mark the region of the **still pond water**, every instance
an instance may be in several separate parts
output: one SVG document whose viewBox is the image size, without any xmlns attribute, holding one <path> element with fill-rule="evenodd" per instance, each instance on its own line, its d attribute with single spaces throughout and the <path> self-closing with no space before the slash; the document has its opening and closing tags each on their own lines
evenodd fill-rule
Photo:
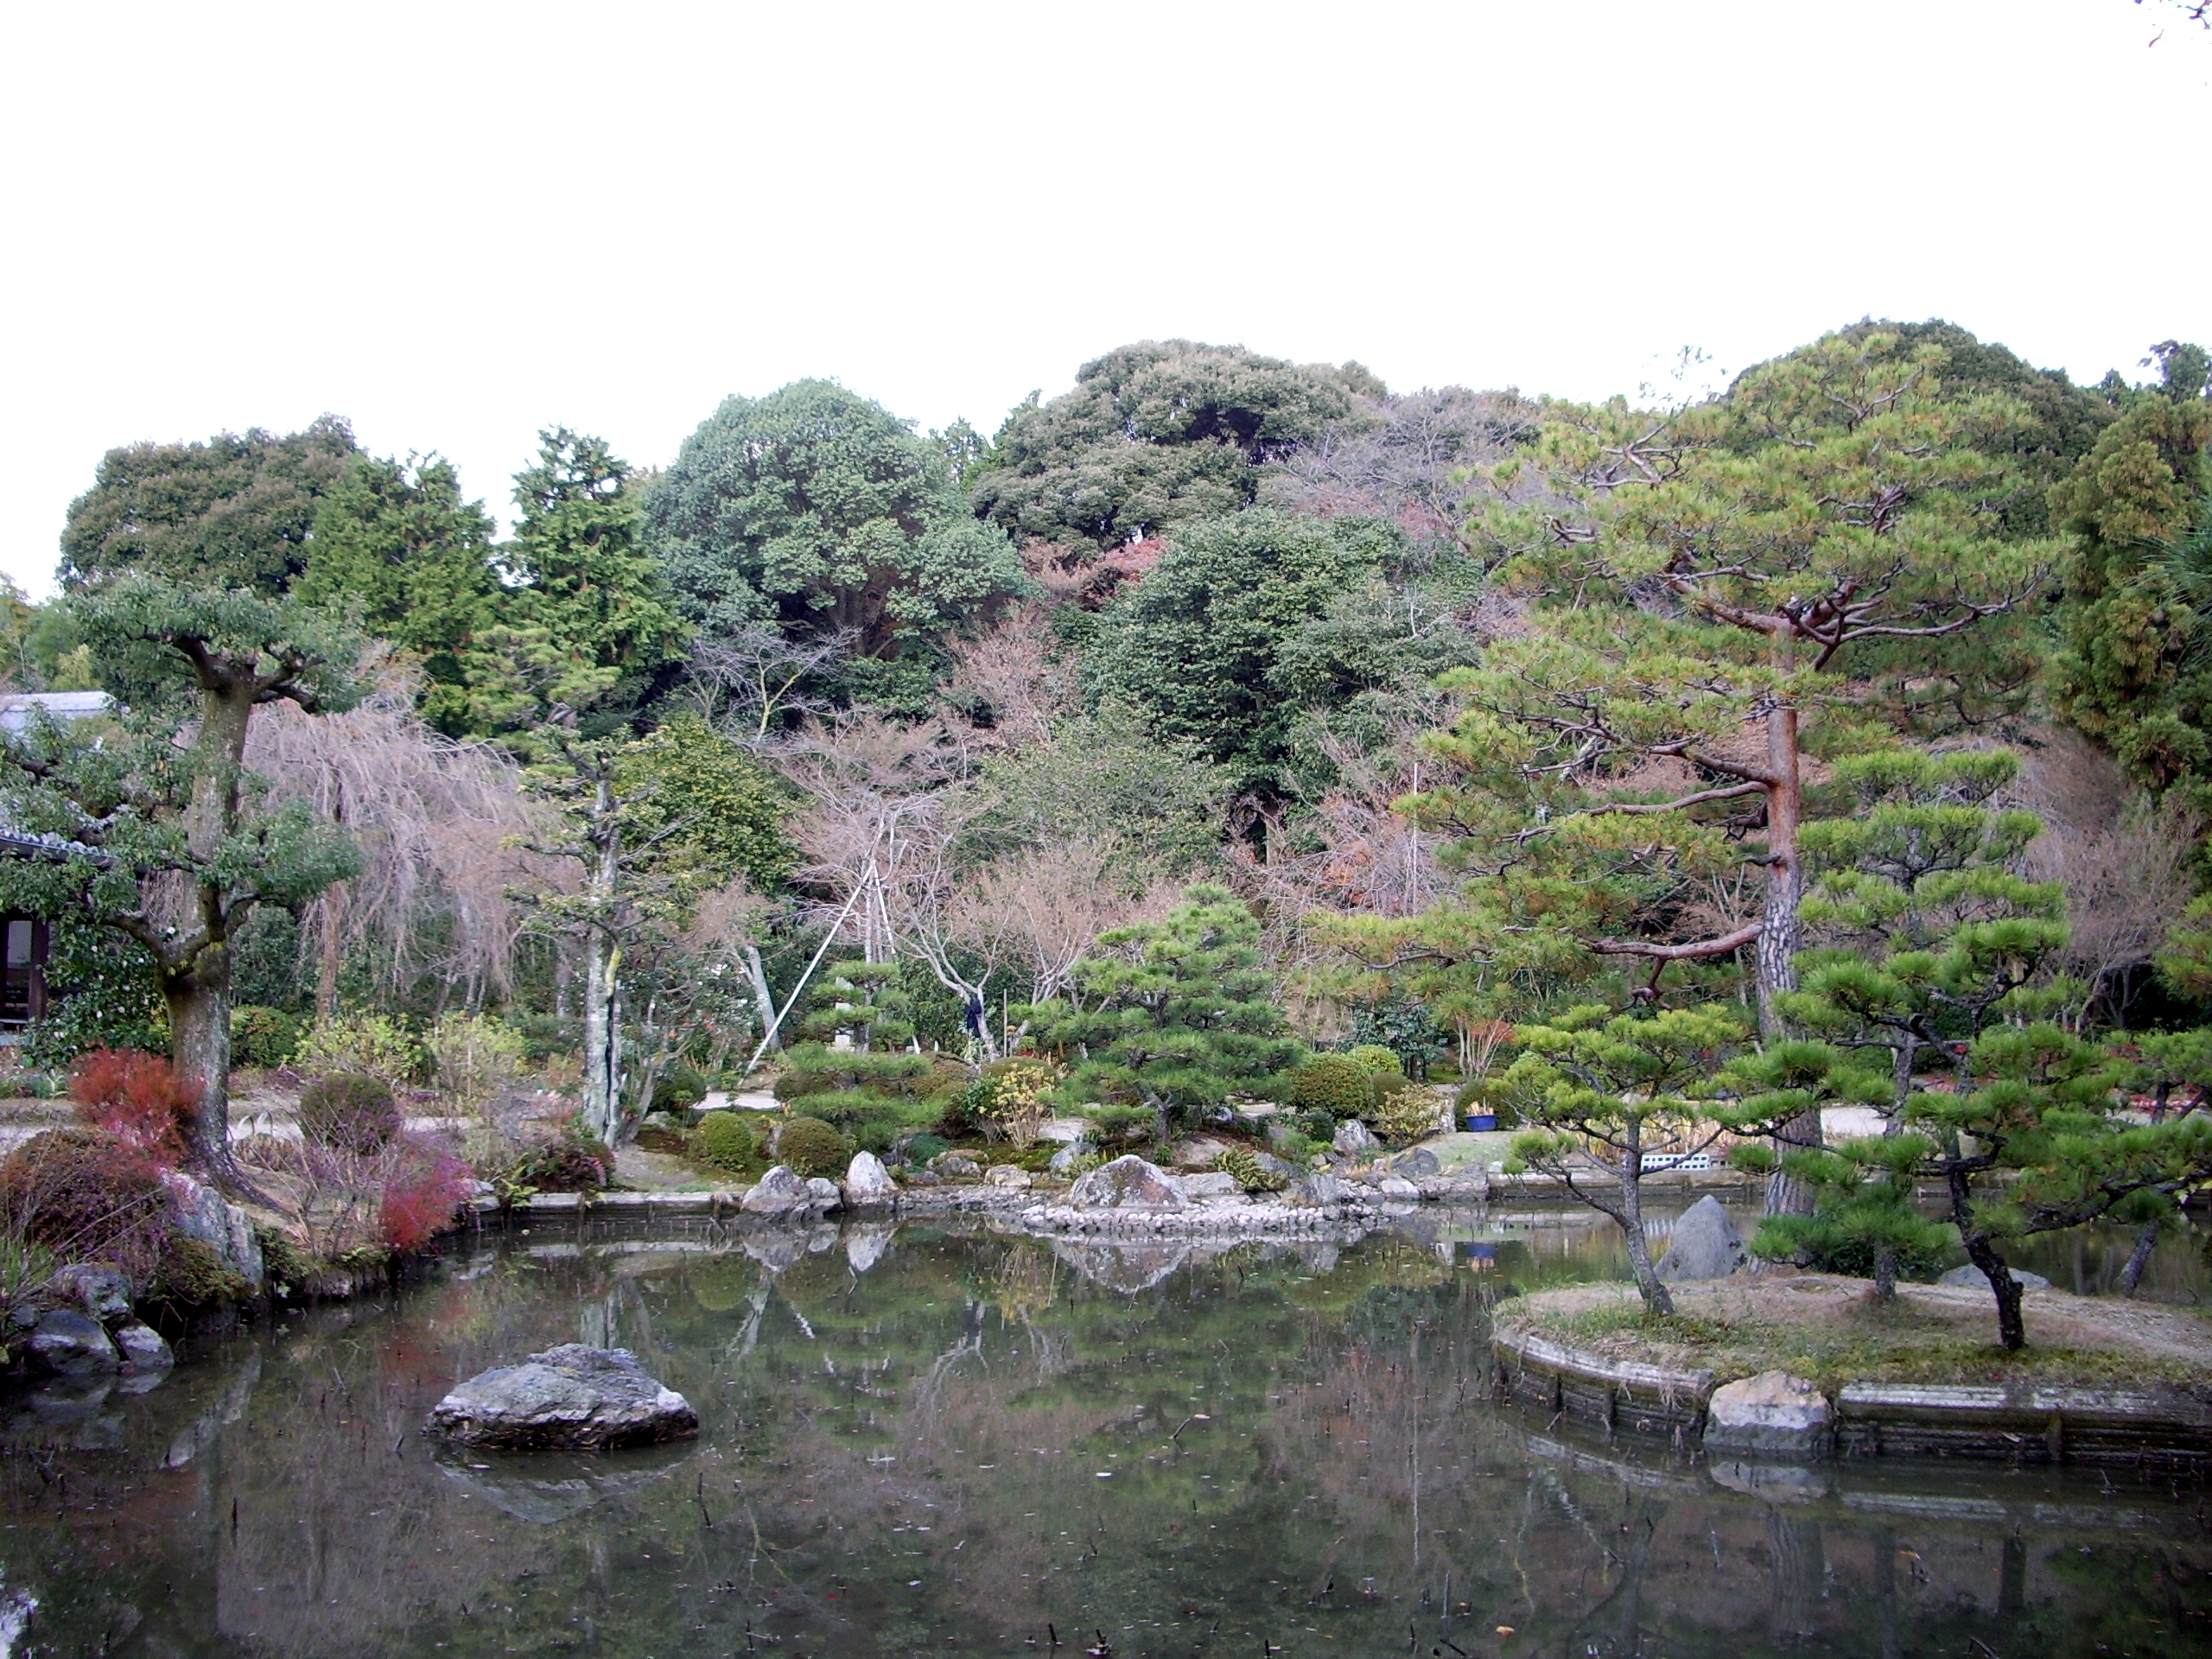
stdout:
<svg viewBox="0 0 2212 1659">
<path fill-rule="evenodd" d="M 2139 1655 L 2212 1653 L 2212 1524 L 2202 1485 L 2130 1474 L 1864 1462 L 1831 1470 L 1783 1502 L 1731 1487 L 1665 1446 L 1605 1442 L 1491 1400 L 1487 1310 L 1515 1289 L 1617 1273 L 1618 1241 L 1591 1228 L 1514 1227 L 1430 1215 L 1350 1247 L 1113 1249 L 910 1225 L 753 1237 L 710 1232 L 488 1236 L 402 1294 L 200 1346 L 169 1382 L 141 1395 L 0 1400 L 0 1655 L 878 1656 L 1023 1654 L 1374 1656 Z M 546 1345 L 573 1339 L 630 1347 L 701 1411 L 697 1441 L 595 1459 L 448 1454 L 416 1431 L 453 1380 Z M 2037 1263 L 2063 1284 L 2110 1274 L 2109 1241 Z M 2161 1253 L 2153 1283 L 2182 1297 L 2199 1288 L 2200 1259 L 2185 1247 Z"/>
</svg>

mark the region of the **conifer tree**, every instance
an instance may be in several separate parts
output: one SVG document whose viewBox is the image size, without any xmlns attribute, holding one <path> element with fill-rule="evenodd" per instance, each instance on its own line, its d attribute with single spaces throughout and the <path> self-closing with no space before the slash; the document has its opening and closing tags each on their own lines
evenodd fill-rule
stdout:
<svg viewBox="0 0 2212 1659">
<path fill-rule="evenodd" d="M 1032 1016 L 1042 1044 L 1082 1056 L 1071 1078 L 1077 1093 L 1153 1111 L 1158 1137 L 1164 1140 L 1178 1120 L 1187 1122 L 1238 1088 L 1256 1088 L 1295 1062 L 1302 1046 L 1291 1036 L 1271 978 L 1260 965 L 1258 923 L 1243 904 L 1223 887 L 1194 885 L 1164 920 L 1107 931 L 1075 971 L 1077 994 L 1066 1003 L 1041 1005 Z"/>
</svg>

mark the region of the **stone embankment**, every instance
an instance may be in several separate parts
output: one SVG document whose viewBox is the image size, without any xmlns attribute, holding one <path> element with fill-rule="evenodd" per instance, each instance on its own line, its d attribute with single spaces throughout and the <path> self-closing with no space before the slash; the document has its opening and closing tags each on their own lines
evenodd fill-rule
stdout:
<svg viewBox="0 0 2212 1659">
<path fill-rule="evenodd" d="M 1500 1393 L 1549 1415 L 1613 1432 L 1659 1436 L 1716 1458 L 1806 1463 L 1878 1456 L 1943 1456 L 2009 1461 L 2212 1468 L 2212 1368 L 2187 1381 L 2189 1352 L 2212 1339 L 2180 1313 L 2037 1289 L 2029 1306 L 2059 1338 L 2085 1344 L 2080 1376 L 2056 1365 L 1976 1382 L 1910 1380 L 1875 1374 L 1827 1379 L 1829 1387 L 1779 1367 L 1739 1376 L 1688 1362 L 1666 1341 L 1624 1339 L 1621 1331 L 1580 1341 L 1541 1329 L 1548 1314 L 1582 1313 L 1599 1286 L 1525 1297 L 1501 1310 L 1492 1338 Z M 1756 1294 L 1719 1283 L 1686 1283 L 1676 1289 L 1686 1310 L 1756 1319 L 1782 1294 L 1843 1292 L 1830 1300 L 1838 1311 L 1858 1305 L 1866 1286 L 1810 1274 L 1759 1287 Z M 2131 1343 L 2139 1356 L 2140 1382 L 2112 1387 L 2109 1373 L 2127 1369 Z M 1913 1290 L 1972 1302 L 1974 1293 L 1916 1286 Z"/>
</svg>

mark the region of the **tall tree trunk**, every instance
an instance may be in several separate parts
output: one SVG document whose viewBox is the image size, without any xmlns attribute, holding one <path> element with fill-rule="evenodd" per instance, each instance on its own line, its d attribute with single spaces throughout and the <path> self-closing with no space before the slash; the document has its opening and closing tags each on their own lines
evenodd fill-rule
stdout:
<svg viewBox="0 0 2212 1659">
<path fill-rule="evenodd" d="M 228 1139 L 227 1079 L 231 1067 L 230 990 L 231 966 L 227 944 L 215 944 L 201 950 L 191 966 L 180 971 L 156 970 L 171 1029 L 173 1065 L 191 1094 L 190 1121 L 186 1126 L 188 1162 L 220 1186 L 237 1185 Z"/>
<path fill-rule="evenodd" d="M 747 944 L 743 948 L 743 956 L 766 1051 L 781 1048 L 780 1034 L 775 1030 L 777 1010 L 757 944 Z"/>
<path fill-rule="evenodd" d="M 583 1001 L 582 1065 L 580 1103 L 583 1123 L 589 1132 L 612 1147 L 620 1115 L 620 1033 L 616 998 L 616 974 L 620 954 L 595 933 L 588 939 Z"/>
<path fill-rule="evenodd" d="M 1804 891 L 1799 843 L 1802 796 L 1797 710 L 1784 704 L 1767 715 L 1767 876 L 1757 957 L 1757 986 L 1761 1038 L 1770 1045 L 1788 1035 L 1778 998 L 1798 988 L 1795 960 L 1799 945 L 1799 912 Z M 1824 1144 L 1819 1109 L 1814 1105 L 1786 1120 L 1772 1135 L 1777 1164 L 1769 1183 L 1764 1208 L 1768 1215 L 1811 1214 L 1813 1190 L 1785 1172 L 1778 1160 L 1793 1149 L 1818 1147 Z"/>
<path fill-rule="evenodd" d="M 2120 1276 L 2120 1288 L 2123 1298 L 2133 1299 L 2137 1294 L 2142 1277 L 2162 1231 L 2162 1221 L 2154 1218 L 2142 1226 L 2138 1232 L 2128 1260 Z"/>
<path fill-rule="evenodd" d="M 1648 1312 L 1663 1317 L 1672 1316 L 1675 1310 L 1666 1284 L 1657 1277 L 1643 1229 L 1641 1205 L 1641 1133 L 1631 1134 L 1620 1173 L 1621 1210 L 1617 1220 L 1622 1230 L 1635 1281 Z"/>
<path fill-rule="evenodd" d="M 317 1021 L 328 1022 L 336 1017 L 340 975 L 343 961 L 343 925 L 347 884 L 336 883 L 324 892 L 317 904 L 319 961 L 315 1003 Z"/>
</svg>

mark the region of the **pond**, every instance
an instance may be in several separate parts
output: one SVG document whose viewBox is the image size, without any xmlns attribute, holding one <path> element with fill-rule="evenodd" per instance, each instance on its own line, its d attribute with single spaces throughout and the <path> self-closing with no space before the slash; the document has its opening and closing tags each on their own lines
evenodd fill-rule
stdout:
<svg viewBox="0 0 2212 1659">
<path fill-rule="evenodd" d="M 1424 1214 L 1350 1246 L 1114 1249 L 912 1225 L 776 1233 L 524 1231 L 466 1243 L 423 1282 L 375 1302 L 312 1311 L 200 1348 L 169 1382 L 143 1395 L 10 1399 L 0 1488 L 0 1653 L 292 1656 L 1088 1654 L 1116 1656 L 1616 1655 L 2190 1653 L 2212 1650 L 2212 1522 L 2202 1485 L 2148 1474 L 1864 1462 L 1777 1489 L 1652 1446 L 1585 1436 L 1491 1400 L 1488 1310 L 1517 1286 L 1605 1274 L 1612 1241 L 1598 1230 Z M 702 1437 L 677 1447 L 592 1459 L 451 1454 L 419 1435 L 424 1414 L 454 1379 L 552 1343 L 626 1345 L 700 1410 Z"/>
</svg>

